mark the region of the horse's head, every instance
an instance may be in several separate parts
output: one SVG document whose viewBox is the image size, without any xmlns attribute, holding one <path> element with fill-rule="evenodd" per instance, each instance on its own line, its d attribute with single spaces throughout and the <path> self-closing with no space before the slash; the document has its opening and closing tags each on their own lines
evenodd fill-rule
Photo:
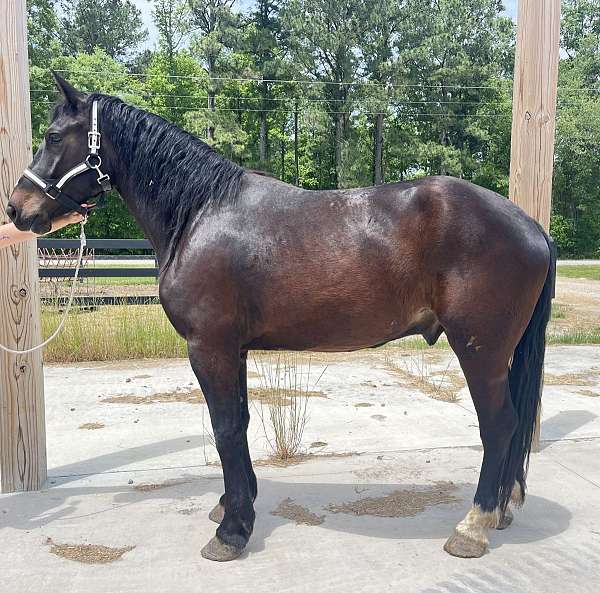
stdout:
<svg viewBox="0 0 600 593">
<path fill-rule="evenodd" d="M 53 72 L 54 77 L 63 99 L 55 108 L 52 120 L 30 166 L 19 180 L 12 194 L 6 210 L 8 216 L 20 230 L 31 230 L 39 234 L 50 232 L 53 219 L 70 211 L 86 211 L 79 206 L 110 187 L 108 176 L 102 174 L 100 170 L 99 136 L 88 135 L 92 130 L 92 102 L 86 94 L 78 91 L 66 81 Z"/>
</svg>

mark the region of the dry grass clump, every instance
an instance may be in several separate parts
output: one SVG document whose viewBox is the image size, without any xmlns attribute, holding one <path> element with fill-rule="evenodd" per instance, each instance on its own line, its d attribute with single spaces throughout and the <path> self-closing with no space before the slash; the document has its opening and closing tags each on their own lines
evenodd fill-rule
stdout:
<svg viewBox="0 0 600 593">
<path fill-rule="evenodd" d="M 261 387 L 269 396 L 264 399 L 258 399 L 260 416 L 265 436 L 275 458 L 283 461 L 292 459 L 300 453 L 304 430 L 308 421 L 308 400 L 316 393 L 311 387 L 311 356 L 304 365 L 300 353 L 278 353 L 269 357 L 263 355 L 252 359 L 260 376 Z M 324 370 L 318 378 L 314 385 L 320 380 Z"/>
<path fill-rule="evenodd" d="M 425 351 L 398 362 L 387 352 L 385 358 L 385 367 L 392 372 L 402 378 L 406 386 L 415 388 L 436 400 L 448 402 L 459 402 L 459 392 L 466 384 L 463 377 L 450 369 L 450 363 L 443 371 L 434 371 L 431 364 L 428 360 Z"/>
</svg>

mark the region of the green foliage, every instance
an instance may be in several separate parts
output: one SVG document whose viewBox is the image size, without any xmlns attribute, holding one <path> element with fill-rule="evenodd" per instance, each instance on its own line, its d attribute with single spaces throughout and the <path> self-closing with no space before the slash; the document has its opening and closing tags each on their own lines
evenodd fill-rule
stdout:
<svg viewBox="0 0 600 593">
<path fill-rule="evenodd" d="M 132 48 L 136 48 L 147 36 L 147 31 L 143 28 L 140 10 L 129 0 L 77 0 L 73 1 L 61 0 L 61 6 L 62 18 L 60 35 L 62 44 L 66 51 L 71 54 L 82 53 L 91 53 L 97 48 L 104 50 L 109 56 L 115 59 L 123 59 L 131 56 Z"/>
<path fill-rule="evenodd" d="M 28 0 L 28 26 L 34 148 L 39 142 L 46 128 L 47 114 L 56 97 L 48 67 L 57 68 L 80 89 L 118 95 L 187 129 L 233 160 L 245 166 L 269 171 L 282 179 L 312 189 L 369 185 L 376 180 L 395 181 L 439 173 L 460 176 L 507 196 L 509 177 L 515 25 L 502 14 L 501 0 L 257 0 L 241 5 L 233 0 L 153 0 L 153 16 L 158 33 L 156 48 L 141 50 L 144 33 L 138 11 L 130 0 L 76 0 L 57 11 L 57 0 Z M 563 0 L 554 186 L 551 230 L 562 257 L 600 257 L 600 0 Z M 112 194 L 107 209 L 95 213 L 87 227 L 92 236 L 137 237 L 142 235 L 116 194 Z"/>
</svg>

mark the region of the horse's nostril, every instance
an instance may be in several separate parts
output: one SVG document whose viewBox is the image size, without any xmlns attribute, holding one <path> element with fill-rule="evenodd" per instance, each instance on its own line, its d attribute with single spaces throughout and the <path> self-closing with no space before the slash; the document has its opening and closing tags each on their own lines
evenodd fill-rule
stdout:
<svg viewBox="0 0 600 593">
<path fill-rule="evenodd" d="M 14 221 L 17 215 L 17 213 L 16 209 L 13 205 L 9 203 L 6 208 L 6 213 L 10 220 Z"/>
</svg>

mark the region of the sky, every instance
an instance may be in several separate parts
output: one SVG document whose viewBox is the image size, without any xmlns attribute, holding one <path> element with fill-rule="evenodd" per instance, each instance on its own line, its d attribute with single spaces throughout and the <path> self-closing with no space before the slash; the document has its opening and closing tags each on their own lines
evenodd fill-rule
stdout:
<svg viewBox="0 0 600 593">
<path fill-rule="evenodd" d="M 146 43 L 146 48 L 152 48 L 155 46 L 157 38 L 157 32 L 152 20 L 152 2 L 148 0 L 132 0 L 141 12 L 143 21 L 149 33 Z M 517 0 L 504 0 L 504 4 L 506 8 L 505 13 L 514 19 L 516 19 L 517 11 Z M 251 0 L 241 0 L 237 3 L 244 7 L 251 4 Z"/>
</svg>

